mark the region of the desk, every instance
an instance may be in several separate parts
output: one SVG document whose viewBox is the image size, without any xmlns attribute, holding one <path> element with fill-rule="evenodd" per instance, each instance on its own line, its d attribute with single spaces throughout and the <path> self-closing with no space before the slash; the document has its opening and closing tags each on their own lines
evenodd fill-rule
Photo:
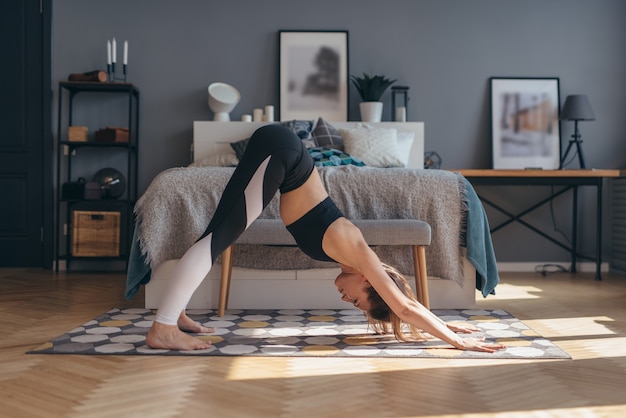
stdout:
<svg viewBox="0 0 626 418">
<path fill-rule="evenodd" d="M 602 188 L 604 178 L 620 177 L 620 170 L 615 169 L 589 170 L 542 170 L 466 169 L 464 170 L 452 170 L 460 173 L 465 177 L 475 186 L 483 185 L 490 186 L 563 186 L 565 187 L 517 214 L 513 214 L 480 195 L 482 201 L 509 217 L 508 220 L 492 228 L 492 233 L 513 222 L 517 222 L 523 225 L 569 252 L 571 257 L 570 272 L 576 272 L 576 264 L 577 258 L 590 258 L 577 253 L 578 186 L 596 186 L 596 253 L 595 257 L 596 267 L 595 280 L 601 280 L 601 251 L 602 229 Z M 569 190 L 573 190 L 572 242 L 571 247 L 555 239 L 522 219 L 522 217 Z"/>
</svg>

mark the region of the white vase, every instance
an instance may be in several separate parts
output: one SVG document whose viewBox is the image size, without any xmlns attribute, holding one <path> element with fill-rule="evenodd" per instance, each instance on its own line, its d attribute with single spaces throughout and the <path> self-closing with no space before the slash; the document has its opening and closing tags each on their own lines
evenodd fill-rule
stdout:
<svg viewBox="0 0 626 418">
<path fill-rule="evenodd" d="M 380 122 L 381 120 L 383 108 L 383 102 L 361 102 L 360 105 L 361 120 L 365 122 Z"/>
</svg>

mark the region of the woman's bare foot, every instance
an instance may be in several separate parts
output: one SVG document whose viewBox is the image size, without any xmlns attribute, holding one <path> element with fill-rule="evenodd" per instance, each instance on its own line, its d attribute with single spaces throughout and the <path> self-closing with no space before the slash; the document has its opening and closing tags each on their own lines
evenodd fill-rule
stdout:
<svg viewBox="0 0 626 418">
<path fill-rule="evenodd" d="M 178 321 L 178 326 L 182 331 L 194 333 L 211 333 L 215 332 L 215 329 L 206 327 L 188 317 L 184 311 L 180 315 Z"/>
<path fill-rule="evenodd" d="M 187 351 L 194 350 L 208 349 L 212 344 L 208 341 L 204 341 L 193 337 L 180 330 L 177 325 L 166 325 L 155 321 L 147 335 L 146 339 L 146 343 L 150 348 L 159 349 L 167 349 Z"/>
</svg>

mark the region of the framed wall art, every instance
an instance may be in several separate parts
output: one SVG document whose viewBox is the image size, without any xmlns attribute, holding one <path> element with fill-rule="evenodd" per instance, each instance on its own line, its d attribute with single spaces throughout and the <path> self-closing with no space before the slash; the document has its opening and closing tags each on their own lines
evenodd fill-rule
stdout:
<svg viewBox="0 0 626 418">
<path fill-rule="evenodd" d="M 280 30 L 279 35 L 279 81 L 280 89 L 279 120 L 301 119 L 314 120 L 321 116 L 330 121 L 347 121 L 348 114 L 348 31 L 292 31 Z"/>
<path fill-rule="evenodd" d="M 559 120 L 560 96 L 558 78 L 509 78 L 491 77 L 490 82 L 491 106 L 491 120 L 493 169 L 558 169 L 560 164 L 561 138 Z"/>
</svg>

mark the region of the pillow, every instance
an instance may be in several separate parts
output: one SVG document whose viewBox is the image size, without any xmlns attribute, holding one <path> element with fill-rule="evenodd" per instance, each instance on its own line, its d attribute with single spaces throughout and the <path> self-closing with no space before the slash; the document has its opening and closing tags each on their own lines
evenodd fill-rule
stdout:
<svg viewBox="0 0 626 418">
<path fill-rule="evenodd" d="M 397 139 L 398 147 L 400 158 L 404 166 L 408 166 L 409 161 L 410 153 L 414 140 L 414 132 L 397 132 Z"/>
<path fill-rule="evenodd" d="M 343 139 L 345 152 L 363 161 L 366 165 L 376 167 L 403 167 L 404 165 L 400 155 L 397 138 L 397 133 L 396 129 L 388 128 L 377 128 L 361 127 L 363 128 L 340 129 L 339 131 Z"/>
<path fill-rule="evenodd" d="M 289 121 L 278 122 L 279 125 L 286 127 L 296 134 L 309 148 L 308 144 L 313 145 L 312 137 L 311 134 L 313 126 L 313 121 L 307 120 L 293 120 Z"/>
<path fill-rule="evenodd" d="M 205 158 L 199 161 L 195 161 L 190 164 L 189 167 L 205 167 L 209 166 L 228 167 L 232 167 L 237 165 L 239 161 L 235 153 L 231 151 L 217 154 L 212 154 Z"/>
<path fill-rule="evenodd" d="M 324 147 L 316 147 L 308 149 L 309 153 L 313 159 L 316 167 L 349 165 L 362 166 L 366 165 L 361 160 L 336 149 Z"/>
<path fill-rule="evenodd" d="M 245 139 L 230 143 L 231 148 L 233 149 L 235 153 L 238 160 L 240 160 L 244 153 L 250 138 Z"/>
<path fill-rule="evenodd" d="M 327 147 L 336 149 L 343 150 L 344 146 L 343 144 L 343 140 L 338 130 L 321 117 L 320 116 L 315 127 L 311 133 L 317 147 Z"/>
</svg>

